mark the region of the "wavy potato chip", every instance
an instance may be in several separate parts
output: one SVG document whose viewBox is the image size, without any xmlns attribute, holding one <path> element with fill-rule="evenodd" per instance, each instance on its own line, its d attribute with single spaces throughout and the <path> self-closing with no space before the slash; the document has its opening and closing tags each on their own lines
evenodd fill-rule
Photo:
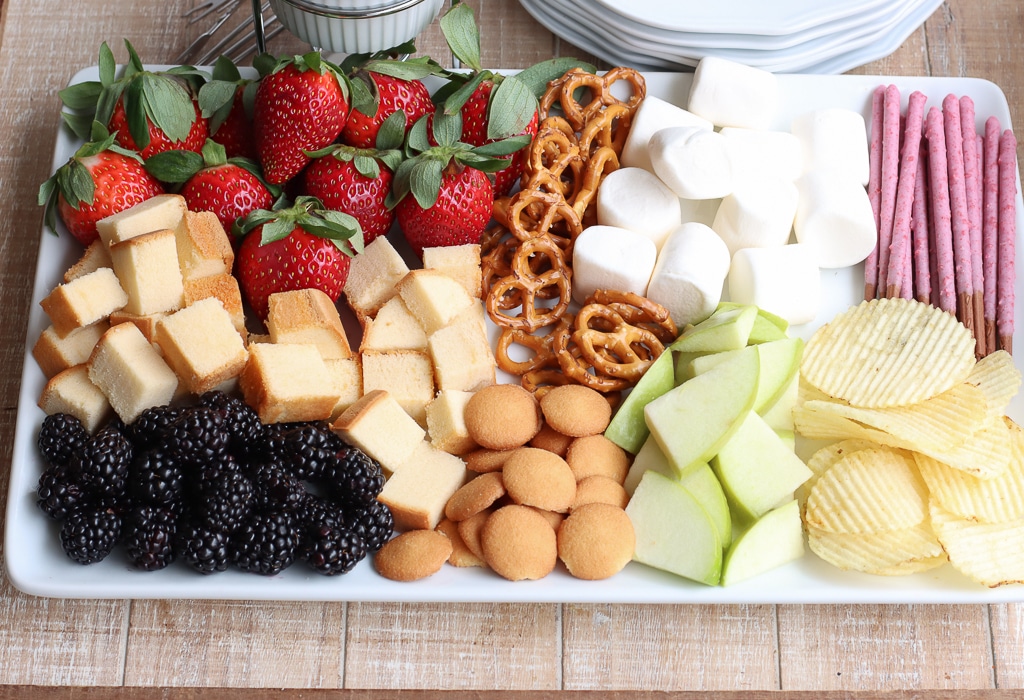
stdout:
<svg viewBox="0 0 1024 700">
<path fill-rule="evenodd" d="M 999 350 L 988 355 L 977 362 L 965 381 L 981 390 L 987 402 L 987 410 L 989 418 L 997 418 L 1002 416 L 1021 385 L 1021 373 L 1014 365 L 1012 356 L 1004 350 Z"/>
<path fill-rule="evenodd" d="M 813 386 L 831 396 L 861 407 L 907 406 L 940 394 L 966 379 L 975 363 L 973 335 L 951 315 L 934 307 L 912 300 L 884 298 L 863 302 L 836 317 L 816 331 L 805 346 L 801 366 L 802 377 Z"/>
<path fill-rule="evenodd" d="M 916 467 L 913 457 L 905 451 L 877 447 L 846 454 L 821 476 L 811 490 L 806 503 L 805 520 L 807 525 L 827 532 L 856 534 L 877 533 L 913 527 L 925 521 L 928 513 L 928 497 L 927 488 Z"/>
<path fill-rule="evenodd" d="M 960 518 L 933 501 L 930 507 L 931 522 L 936 535 L 954 568 L 975 581 L 990 588 L 1012 583 L 1024 583 L 1024 518 L 1003 523 L 978 523 Z"/>
<path fill-rule="evenodd" d="M 812 473 L 811 477 L 797 488 L 794 494 L 795 498 L 802 503 L 806 501 L 811 489 L 820 477 L 837 462 L 848 454 L 863 449 L 869 449 L 877 446 L 876 444 L 865 440 L 850 439 L 833 443 L 819 449 L 807 460 L 806 464 Z"/>
<path fill-rule="evenodd" d="M 811 550 L 824 560 L 842 569 L 880 575 L 905 575 L 927 570 L 945 564 L 947 558 L 930 525 L 926 521 L 912 527 L 868 534 L 832 533 L 813 528 L 808 528 L 808 543 Z"/>
</svg>

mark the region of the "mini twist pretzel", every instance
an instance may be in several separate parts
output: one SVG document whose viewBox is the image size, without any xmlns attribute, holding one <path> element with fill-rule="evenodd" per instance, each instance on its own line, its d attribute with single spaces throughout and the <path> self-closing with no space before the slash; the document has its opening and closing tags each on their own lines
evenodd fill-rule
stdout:
<svg viewBox="0 0 1024 700">
<path fill-rule="evenodd" d="M 628 135 L 633 113 L 626 105 L 619 103 L 608 105 L 604 110 L 597 114 L 584 125 L 579 138 L 579 149 L 588 158 L 593 151 L 601 147 L 608 147 L 613 149 L 617 156 L 621 154 L 626 139 Z"/>
<path fill-rule="evenodd" d="M 587 122 L 610 104 L 624 104 L 632 113 L 637 108 L 646 95 L 646 86 L 643 76 L 633 69 L 618 67 L 609 71 L 603 76 L 595 75 L 574 67 L 559 79 L 550 83 L 540 102 L 540 119 L 546 118 L 554 104 L 558 103 L 566 119 L 576 131 L 581 131 Z M 630 97 L 624 102 L 616 97 L 611 90 L 611 86 L 620 80 L 624 80 L 630 83 L 632 88 Z M 575 99 L 574 92 L 583 87 L 588 91 L 589 102 L 581 104 Z"/>
<path fill-rule="evenodd" d="M 520 376 L 539 370 L 559 366 L 553 352 L 550 334 L 539 335 L 531 334 L 519 329 L 503 328 L 499 336 L 496 348 L 495 357 L 499 368 L 514 375 Z M 514 344 L 525 348 L 533 354 L 528 359 L 520 361 L 513 360 L 509 354 L 509 350 Z"/>
<path fill-rule="evenodd" d="M 501 327 L 514 328 L 532 333 L 538 329 L 556 322 L 566 313 L 571 299 L 571 272 L 566 263 L 561 249 L 549 235 L 539 235 L 520 242 L 512 257 L 509 274 L 497 280 L 491 288 L 485 301 L 486 310 L 495 324 Z M 503 307 L 503 299 L 518 299 L 521 310 L 516 316 L 501 312 L 511 310 Z M 535 255 L 545 257 L 551 267 L 537 274 L 533 268 Z M 553 287 L 555 304 L 549 308 L 538 304 Z"/>
<path fill-rule="evenodd" d="M 654 333 L 663 344 L 672 343 L 678 336 L 678 330 L 667 308 L 647 298 L 634 293 L 615 290 L 597 289 L 584 301 L 584 305 L 593 303 L 607 305 L 614 310 L 629 324 L 647 329 Z"/>
<path fill-rule="evenodd" d="M 664 350 L 663 344 L 650 330 L 628 324 L 619 313 L 605 305 L 594 303 L 583 306 L 576 316 L 572 339 L 579 345 L 582 355 L 601 374 L 635 382 Z"/>
<path fill-rule="evenodd" d="M 579 189 L 585 164 L 574 133 L 566 121 L 556 116 L 545 120 L 545 125 L 536 135 L 524 162 L 523 174 L 521 180 L 521 188 L 525 190 L 538 189 L 559 194 L 568 200 L 572 200 Z M 564 129 L 556 125 L 560 124 L 564 125 Z M 547 124 L 554 121 L 554 125 Z"/>
<path fill-rule="evenodd" d="M 608 147 L 601 147 L 594 152 L 587 162 L 582 184 L 576 196 L 571 202 L 572 207 L 586 227 L 593 224 L 590 214 L 597 215 L 591 205 L 594 201 L 600 184 L 604 177 L 619 168 L 619 159 L 614 150 Z"/>
<path fill-rule="evenodd" d="M 573 334 L 571 326 L 561 326 L 552 331 L 552 347 L 562 372 L 570 378 L 573 382 L 584 385 L 603 393 L 625 390 L 633 383 L 623 377 L 611 377 L 589 371 L 596 368 L 583 357 L 580 349 L 573 339 Z"/>
<path fill-rule="evenodd" d="M 559 194 L 534 190 L 522 190 L 512 197 L 507 213 L 509 229 L 513 236 L 522 242 L 546 234 L 553 238 L 563 250 L 565 259 L 571 259 L 571 249 L 576 239 L 582 231 L 582 224 L 575 210 Z M 559 231 L 557 224 L 563 226 L 563 231 Z"/>
</svg>

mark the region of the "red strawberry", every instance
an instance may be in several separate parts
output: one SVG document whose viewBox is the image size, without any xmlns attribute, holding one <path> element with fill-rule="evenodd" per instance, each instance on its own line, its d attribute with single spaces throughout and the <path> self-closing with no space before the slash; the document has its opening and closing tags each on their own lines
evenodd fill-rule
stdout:
<svg viewBox="0 0 1024 700">
<path fill-rule="evenodd" d="M 267 316 L 269 296 L 273 293 L 310 288 L 318 288 L 335 301 L 339 298 L 348 274 L 350 258 L 362 249 L 361 235 L 357 221 L 346 215 L 323 210 L 316 198 L 298 198 L 294 207 L 277 211 L 256 210 L 240 225 L 245 237 L 236 256 L 235 273 L 246 298 L 260 319 Z"/>
<path fill-rule="evenodd" d="M 112 135 L 100 140 L 87 143 L 81 147 L 71 159 L 39 188 L 39 203 L 46 207 L 45 220 L 50 229 L 56 232 L 56 212 L 69 232 L 84 245 L 88 245 L 97 239 L 96 222 L 100 219 L 119 212 L 164 192 L 163 186 L 145 170 L 140 157 L 115 145 Z"/>
<path fill-rule="evenodd" d="M 432 112 L 434 108 L 429 91 L 419 79 L 406 79 L 375 71 L 374 67 L 382 71 L 386 65 L 389 70 L 400 71 L 406 62 L 387 62 L 379 61 L 356 73 L 351 80 L 358 80 L 367 87 L 371 101 L 365 104 L 354 102 L 352 111 L 342 133 L 343 143 L 360 148 L 371 148 L 376 145 L 377 135 L 384 120 L 399 109 L 405 113 L 407 129 L 422 117 Z"/>
<path fill-rule="evenodd" d="M 280 60 L 260 81 L 256 94 L 253 126 L 256 146 L 266 179 L 273 184 L 282 184 L 296 176 L 311 160 L 306 152 L 322 149 L 334 142 L 345 126 L 349 110 L 347 83 L 337 67 L 321 59 L 319 52 L 314 51 L 300 57 Z"/>
<path fill-rule="evenodd" d="M 148 143 L 140 150 L 130 131 L 123 98 L 118 101 L 107 124 L 109 131 L 116 134 L 116 141 L 126 149 L 139 151 L 144 160 L 158 153 L 170 150 L 186 150 L 199 153 L 208 136 L 208 122 L 202 118 L 198 104 L 193 100 L 192 105 L 195 117 L 185 139 L 178 141 L 173 140 L 168 136 L 147 117 Z"/>
<path fill-rule="evenodd" d="M 211 138 L 223 146 L 228 158 L 243 157 L 256 161 L 257 155 L 252 130 L 252 120 L 245 107 L 245 96 L 247 90 L 255 91 L 256 86 L 253 81 L 242 78 L 235 64 L 225 56 L 221 56 L 215 63 L 212 74 L 212 79 L 200 88 L 198 98 L 203 115 L 209 118 Z"/>
</svg>

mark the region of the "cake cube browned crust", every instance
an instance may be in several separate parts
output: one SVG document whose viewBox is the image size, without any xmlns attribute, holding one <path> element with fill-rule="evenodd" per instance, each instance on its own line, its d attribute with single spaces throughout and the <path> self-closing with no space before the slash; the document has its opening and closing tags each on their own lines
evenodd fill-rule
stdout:
<svg viewBox="0 0 1024 700">
<path fill-rule="evenodd" d="M 316 346 L 309 344 L 284 344 L 261 343 L 250 345 L 248 360 L 239 378 L 239 384 L 247 403 L 255 409 L 264 423 L 295 422 L 328 419 L 337 401 L 330 375 Z"/>
<path fill-rule="evenodd" d="M 77 328 L 93 324 L 105 318 L 128 303 L 128 296 L 112 269 L 103 267 L 56 287 L 39 303 L 50 319 L 57 334 L 62 337 L 66 335 Z"/>
<path fill-rule="evenodd" d="M 193 394 L 202 394 L 239 375 L 246 364 L 248 354 L 240 336 L 236 330 L 228 313 L 218 299 L 212 297 L 198 301 L 181 310 L 167 316 L 158 323 L 156 340 L 169 364 L 186 388 Z"/>
<path fill-rule="evenodd" d="M 128 295 L 128 303 L 124 306 L 128 312 L 141 315 L 174 311 L 183 306 L 183 281 L 178 263 L 175 231 L 169 229 L 162 229 L 133 237 L 112 246 L 110 252 L 114 269 L 118 279 Z"/>
<path fill-rule="evenodd" d="M 308 343 L 316 346 L 324 359 L 346 359 L 352 356 L 351 348 L 336 306 L 329 296 L 320 289 L 310 288 L 276 293 L 269 296 L 267 326 L 273 343 Z"/>
</svg>

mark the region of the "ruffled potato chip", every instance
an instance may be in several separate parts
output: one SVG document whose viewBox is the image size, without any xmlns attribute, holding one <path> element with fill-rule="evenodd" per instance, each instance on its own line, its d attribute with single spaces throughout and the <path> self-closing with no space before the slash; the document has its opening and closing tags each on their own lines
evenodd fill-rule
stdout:
<svg viewBox="0 0 1024 700">
<path fill-rule="evenodd" d="M 979 523 L 960 518 L 933 501 L 930 508 L 932 526 L 939 541 L 949 557 L 950 562 L 956 569 L 976 582 L 989 587 L 995 587 L 1012 583 L 1024 583 L 1024 518 L 1003 523 Z"/>
<path fill-rule="evenodd" d="M 986 399 L 988 416 L 994 419 L 1002 416 L 1021 385 L 1021 373 L 1014 365 L 1012 356 L 1004 350 L 999 350 L 988 355 L 977 362 L 965 381 L 981 390 Z"/>
<path fill-rule="evenodd" d="M 811 477 L 797 488 L 793 496 L 803 504 L 806 500 L 812 488 L 819 478 L 841 459 L 847 455 L 858 450 L 878 447 L 875 443 L 864 440 L 849 439 L 830 444 L 819 449 L 807 460 L 806 464 L 812 473 Z"/>
<path fill-rule="evenodd" d="M 935 568 L 945 563 L 947 558 L 929 524 L 925 521 L 913 527 L 891 530 L 885 532 L 866 534 L 834 533 L 812 528 L 808 529 L 808 542 L 810 549 L 822 559 L 841 569 L 880 575 L 906 575 Z"/>
</svg>

